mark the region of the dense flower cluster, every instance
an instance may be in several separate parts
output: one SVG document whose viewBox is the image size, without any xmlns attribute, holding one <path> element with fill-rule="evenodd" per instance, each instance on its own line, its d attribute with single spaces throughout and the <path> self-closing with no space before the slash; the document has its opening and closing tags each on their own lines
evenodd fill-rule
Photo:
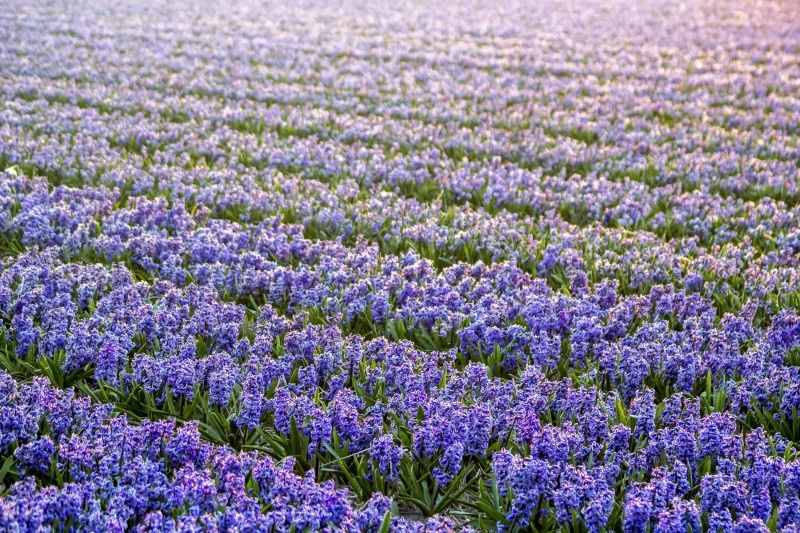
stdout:
<svg viewBox="0 0 800 533">
<path fill-rule="evenodd" d="M 111 404 L 93 404 L 88 397 L 77 397 L 72 390 L 56 390 L 43 378 L 33 378 L 32 384 L 19 388 L 8 374 L 0 372 L 0 385 L 3 389 L 2 433 L 11 441 L 1 452 L 8 453 L 11 446 L 19 473 L 36 472 L 41 477 L 26 476 L 12 486 L 7 496 L 0 503 L 0 525 L 5 531 L 26 530 L 37 531 L 54 524 L 98 531 L 123 531 L 135 523 L 134 531 L 175 531 L 238 530 L 281 531 L 330 528 L 354 531 L 378 529 L 389 509 L 389 500 L 376 493 L 360 511 L 354 509 L 345 491 L 334 489 L 332 481 L 317 485 L 312 476 L 301 477 L 293 473 L 294 461 L 291 457 L 277 465 L 268 457 L 260 458 L 254 453 L 235 452 L 232 448 L 203 443 L 196 420 L 177 428 L 174 419 L 130 425 L 125 416 L 110 418 Z M 417 531 L 425 527 L 446 527 L 446 522 L 415 525 L 395 518 L 393 525 L 398 530 Z M 50 427 L 49 435 L 41 435 L 40 423 Z"/>
<path fill-rule="evenodd" d="M 186 0 L 75 4 L 36 1 L 0 13 L 0 527 L 9 531 L 447 531 L 467 529 L 511 531 L 732 532 L 800 531 L 800 61 L 800 9 L 790 2 L 629 2 L 457 3 L 317 2 L 285 6 L 229 1 L 198 13 Z"/>
</svg>

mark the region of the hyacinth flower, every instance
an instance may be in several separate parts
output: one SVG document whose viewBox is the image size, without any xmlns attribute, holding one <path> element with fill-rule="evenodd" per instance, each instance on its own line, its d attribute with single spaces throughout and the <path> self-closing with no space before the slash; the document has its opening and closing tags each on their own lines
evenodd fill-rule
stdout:
<svg viewBox="0 0 800 533">
<path fill-rule="evenodd" d="M 99 1 L 79 9 L 33 0 L 0 16 L 0 529 L 12 531 L 454 531 L 795 531 L 800 529 L 800 380 L 798 124 L 797 6 L 788 2 L 732 3 L 629 2 L 489 5 L 472 2 L 267 6 L 246 2 L 207 7 L 190 21 L 185 0 L 120 5 Z"/>
<path fill-rule="evenodd" d="M 125 417 L 111 417 L 111 405 L 95 404 L 74 396 L 72 390 L 53 389 L 46 379 L 35 378 L 31 385 L 17 386 L 9 375 L 2 372 L 4 426 L 21 428 L 15 433 L 4 433 L 12 439 L 0 452 L 5 459 L 3 471 L 8 489 L 0 505 L 0 523 L 8 530 L 44 528 L 56 523 L 80 529 L 106 529 L 179 530 L 203 528 L 251 528 L 280 531 L 298 528 L 369 531 L 390 526 L 399 530 L 420 531 L 428 526 L 390 517 L 390 500 L 376 493 L 362 509 L 353 507 L 345 492 L 329 483 L 317 484 L 312 477 L 293 474 L 293 460 L 276 464 L 269 458 L 260 458 L 254 453 L 237 452 L 228 447 L 210 445 L 202 441 L 197 423 L 187 423 L 178 428 L 174 421 L 150 422 L 132 426 Z M 430 527 L 449 528 L 447 520 L 433 521 Z M 53 428 L 50 435 L 40 435 L 42 426 Z"/>
</svg>

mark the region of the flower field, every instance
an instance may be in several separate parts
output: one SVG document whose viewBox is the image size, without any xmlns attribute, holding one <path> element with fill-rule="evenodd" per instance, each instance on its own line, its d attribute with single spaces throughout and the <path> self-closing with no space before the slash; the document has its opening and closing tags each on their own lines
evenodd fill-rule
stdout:
<svg viewBox="0 0 800 533">
<path fill-rule="evenodd" d="M 465 2 L 299 0 L 286 5 L 262 2 L 0 0 L 0 531 L 271 532 L 336 531 L 389 532 L 514 531 L 579 533 L 800 532 L 800 74 L 800 4 L 787 0 Z"/>
</svg>

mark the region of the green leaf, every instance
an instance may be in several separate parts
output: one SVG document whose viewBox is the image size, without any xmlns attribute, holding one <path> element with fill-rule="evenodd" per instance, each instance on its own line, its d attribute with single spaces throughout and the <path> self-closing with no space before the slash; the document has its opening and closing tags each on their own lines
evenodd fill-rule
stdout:
<svg viewBox="0 0 800 533">
<path fill-rule="evenodd" d="M 391 519 L 391 511 L 387 511 L 378 530 L 378 533 L 388 533 L 390 529 Z"/>
<path fill-rule="evenodd" d="M 2 483 L 7 475 L 11 470 L 14 464 L 14 455 L 7 457 L 3 464 L 2 468 L 0 468 L 0 483 Z"/>
</svg>

